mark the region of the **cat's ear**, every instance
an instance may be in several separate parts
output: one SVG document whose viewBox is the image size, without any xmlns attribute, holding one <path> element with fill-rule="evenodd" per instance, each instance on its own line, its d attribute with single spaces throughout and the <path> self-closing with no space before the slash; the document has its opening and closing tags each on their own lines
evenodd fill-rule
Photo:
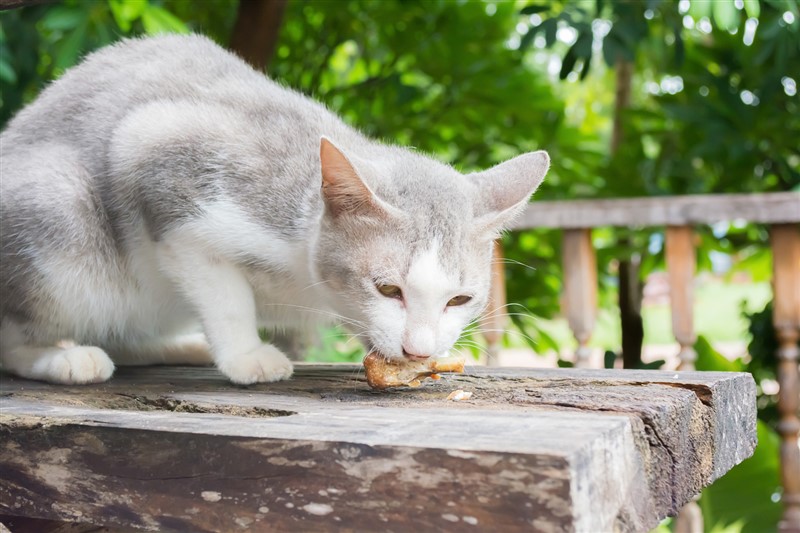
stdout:
<svg viewBox="0 0 800 533">
<path fill-rule="evenodd" d="M 544 150 L 520 155 L 484 171 L 467 175 L 477 187 L 479 194 L 475 197 L 473 210 L 479 231 L 498 232 L 523 210 L 531 196 L 542 182 L 550 164 L 550 158 Z"/>
<path fill-rule="evenodd" d="M 344 214 L 374 215 L 387 213 L 386 204 L 376 197 L 361 177 L 351 159 L 346 156 L 331 140 L 323 136 L 320 142 L 320 159 L 322 179 L 322 194 L 329 213 L 334 217 L 338 217 Z"/>
</svg>

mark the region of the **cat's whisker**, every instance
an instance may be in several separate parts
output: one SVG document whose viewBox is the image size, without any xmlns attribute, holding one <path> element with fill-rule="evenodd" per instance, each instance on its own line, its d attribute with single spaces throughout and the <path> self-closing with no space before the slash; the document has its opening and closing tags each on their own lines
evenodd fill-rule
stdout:
<svg viewBox="0 0 800 533">
<path fill-rule="evenodd" d="M 521 266 L 525 268 L 534 271 L 538 268 L 526 264 L 519 261 L 507 258 L 503 258 L 501 259 L 494 259 L 490 262 L 493 264 L 505 264 L 517 266 Z"/>
<path fill-rule="evenodd" d="M 512 307 L 517 307 L 522 308 L 525 312 L 531 316 L 534 316 L 527 307 L 522 304 L 514 302 L 510 302 L 496 307 L 491 310 L 485 310 L 481 315 L 481 317 L 490 317 L 501 310 L 506 309 Z"/>
<path fill-rule="evenodd" d="M 364 322 L 349 318 L 334 312 L 319 309 L 311 307 L 293 304 L 279 303 L 266 303 L 262 306 L 269 307 L 286 307 L 330 316 L 334 318 L 340 322 L 362 327 L 367 326 Z"/>
<path fill-rule="evenodd" d="M 322 280 L 312 283 L 301 289 L 303 291 L 305 291 L 323 284 L 329 283 L 329 280 Z"/>
</svg>

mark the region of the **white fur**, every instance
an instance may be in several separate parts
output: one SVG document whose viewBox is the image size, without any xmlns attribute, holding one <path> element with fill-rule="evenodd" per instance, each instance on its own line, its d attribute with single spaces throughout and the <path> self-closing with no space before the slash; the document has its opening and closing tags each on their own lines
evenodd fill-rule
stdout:
<svg viewBox="0 0 800 533">
<path fill-rule="evenodd" d="M 100 348 L 89 346 L 77 346 L 66 343 L 56 346 L 38 347 L 22 345 L 21 341 L 24 337 L 18 325 L 5 319 L 0 326 L 0 351 L 3 355 L 3 368 L 22 376 L 62 384 L 82 384 L 102 382 L 110 378 L 115 368 L 109 356 Z"/>
<path fill-rule="evenodd" d="M 444 355 L 456 340 L 464 327 L 471 317 L 470 311 L 456 307 L 447 307 L 447 302 L 453 297 L 459 295 L 462 288 L 455 277 L 443 269 L 439 259 L 440 245 L 435 239 L 429 247 L 414 257 L 405 279 L 397 281 L 403 292 L 403 299 L 384 299 L 376 304 L 377 310 L 373 313 L 376 329 L 382 333 L 383 351 L 386 355 L 398 354 L 404 350 L 408 354 L 420 356 Z M 399 340 L 400 346 L 396 346 Z"/>
</svg>

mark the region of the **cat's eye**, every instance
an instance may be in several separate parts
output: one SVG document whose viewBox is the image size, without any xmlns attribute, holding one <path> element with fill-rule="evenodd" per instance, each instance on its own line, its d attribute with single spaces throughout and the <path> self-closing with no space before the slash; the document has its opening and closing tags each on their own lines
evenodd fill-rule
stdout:
<svg viewBox="0 0 800 533">
<path fill-rule="evenodd" d="M 394 285 L 377 285 L 377 290 L 384 296 L 389 298 L 402 299 L 402 290 L 398 286 Z"/>
<path fill-rule="evenodd" d="M 452 298 L 447 302 L 447 307 L 456 306 L 460 306 L 465 304 L 470 301 L 473 297 L 466 295 L 460 295 Z"/>
</svg>

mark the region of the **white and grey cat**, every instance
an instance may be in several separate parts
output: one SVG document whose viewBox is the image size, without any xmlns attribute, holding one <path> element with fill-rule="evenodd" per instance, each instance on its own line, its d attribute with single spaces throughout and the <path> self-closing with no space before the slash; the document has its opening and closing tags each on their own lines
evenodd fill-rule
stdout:
<svg viewBox="0 0 800 533">
<path fill-rule="evenodd" d="M 492 242 L 507 222 L 523 208 L 549 168 L 546 152 L 524 154 L 483 172 L 465 175 L 420 153 L 366 139 L 316 102 L 279 86 L 209 40 L 199 36 L 168 36 L 122 42 L 90 55 L 17 114 L 0 137 L 0 240 L 0 360 L 5 370 L 25 377 L 59 383 L 88 383 L 108 380 L 117 364 L 212 363 L 234 383 L 270 382 L 291 377 L 293 364 L 277 348 L 258 339 L 258 326 L 293 328 L 338 318 L 369 347 L 390 358 L 437 356 L 446 353 L 487 302 Z"/>
</svg>

